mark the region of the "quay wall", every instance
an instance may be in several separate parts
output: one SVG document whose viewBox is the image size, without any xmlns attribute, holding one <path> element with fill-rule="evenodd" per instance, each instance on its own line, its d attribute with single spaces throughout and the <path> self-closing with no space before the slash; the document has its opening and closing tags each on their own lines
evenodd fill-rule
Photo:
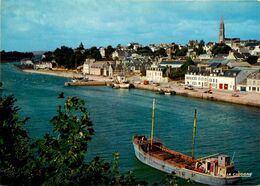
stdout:
<svg viewBox="0 0 260 186">
<path fill-rule="evenodd" d="M 189 97 L 193 97 L 207 100 L 216 101 L 226 102 L 231 103 L 244 105 L 256 107 L 260 107 L 260 98 L 259 100 L 260 95 L 255 96 L 253 95 L 246 95 L 240 94 L 239 97 L 234 97 L 232 96 L 232 92 L 229 92 L 225 94 L 212 91 L 213 92 L 212 94 L 206 93 L 202 92 L 204 91 L 192 90 L 185 90 L 182 86 L 181 88 L 176 86 L 177 87 L 170 88 L 171 90 L 176 92 L 176 95 L 179 95 Z M 134 87 L 140 89 L 154 91 L 159 91 L 161 88 L 157 86 L 152 85 L 134 84 Z"/>
</svg>

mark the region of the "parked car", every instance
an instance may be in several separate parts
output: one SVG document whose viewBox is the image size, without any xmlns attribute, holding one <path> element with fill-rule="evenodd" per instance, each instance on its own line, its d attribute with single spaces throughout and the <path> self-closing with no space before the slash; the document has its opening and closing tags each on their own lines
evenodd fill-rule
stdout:
<svg viewBox="0 0 260 186">
<path fill-rule="evenodd" d="M 193 86 L 188 84 L 189 85 L 185 85 L 184 88 L 184 89 L 193 90 Z"/>
</svg>

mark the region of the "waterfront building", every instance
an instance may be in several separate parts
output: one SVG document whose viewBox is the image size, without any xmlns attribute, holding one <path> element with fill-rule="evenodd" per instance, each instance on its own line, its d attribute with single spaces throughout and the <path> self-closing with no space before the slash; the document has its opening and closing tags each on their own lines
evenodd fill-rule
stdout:
<svg viewBox="0 0 260 186">
<path fill-rule="evenodd" d="M 53 67 L 52 62 L 41 62 L 39 63 L 35 63 L 34 65 L 34 69 L 37 69 L 35 70 L 40 69 L 52 69 L 52 65 Z"/>
<path fill-rule="evenodd" d="M 227 70 L 223 71 L 222 68 L 217 68 L 212 70 L 209 66 L 209 68 L 203 69 L 198 68 L 194 68 L 188 72 L 185 76 L 185 84 L 200 88 L 206 88 L 213 89 L 228 90 L 232 91 L 237 90 L 237 85 L 245 80 L 248 74 L 241 70 L 237 69 Z"/>
<path fill-rule="evenodd" d="M 87 58 L 84 63 L 83 66 L 83 72 L 82 70 L 83 74 L 90 74 L 90 69 L 91 65 L 95 62 L 95 59 L 89 59 Z"/>
<path fill-rule="evenodd" d="M 163 72 L 162 68 L 154 67 L 155 68 L 150 68 L 146 70 L 146 75 L 145 80 L 151 81 L 157 83 L 167 83 L 168 81 L 168 77 L 163 77 Z"/>
<path fill-rule="evenodd" d="M 225 33 L 224 20 L 222 16 L 221 19 L 219 33 L 219 43 L 224 43 L 225 41 Z"/>
<path fill-rule="evenodd" d="M 249 92 L 255 92 L 260 93 L 260 73 L 259 71 L 257 72 L 252 74 L 248 76 L 246 83 L 247 81 L 247 84 L 246 90 Z"/>
</svg>

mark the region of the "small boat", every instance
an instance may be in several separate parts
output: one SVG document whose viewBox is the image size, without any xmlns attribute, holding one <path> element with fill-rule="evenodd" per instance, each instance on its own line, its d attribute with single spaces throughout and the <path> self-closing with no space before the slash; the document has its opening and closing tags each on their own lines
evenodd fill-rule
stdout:
<svg viewBox="0 0 260 186">
<path fill-rule="evenodd" d="M 189 180 L 204 184 L 211 185 L 230 185 L 234 184 L 239 181 L 241 177 L 239 172 L 235 170 L 234 165 L 232 161 L 229 156 L 216 154 L 197 159 L 195 159 L 194 152 L 196 129 L 196 109 L 194 115 L 194 123 L 192 141 L 192 156 L 189 156 L 176 151 L 170 149 L 165 146 L 157 140 L 153 139 L 154 118 L 155 100 L 153 100 L 152 125 L 151 135 L 150 139 L 142 135 L 135 135 L 133 138 L 133 145 L 136 157 L 143 163 L 157 169 L 170 174 L 174 174 L 179 177 Z M 213 158 L 217 156 L 217 158 Z"/>
<path fill-rule="evenodd" d="M 88 80 L 88 78 L 84 77 L 73 77 L 71 81 L 74 82 L 87 82 Z"/>
</svg>

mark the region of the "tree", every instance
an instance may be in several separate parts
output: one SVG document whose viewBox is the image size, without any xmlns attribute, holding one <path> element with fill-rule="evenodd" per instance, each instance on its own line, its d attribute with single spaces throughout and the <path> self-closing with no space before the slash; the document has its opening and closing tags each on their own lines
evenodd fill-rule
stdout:
<svg viewBox="0 0 260 186">
<path fill-rule="evenodd" d="M 17 100 L 12 96 L 0 98 L 0 184 L 20 185 L 24 184 L 27 185 L 32 180 L 31 171 L 33 156 L 31 149 L 30 139 L 26 132 L 23 128 L 28 118 L 20 119 L 18 115 L 19 108 L 14 106 L 14 102 Z"/>
<path fill-rule="evenodd" d="M 188 70 L 188 67 L 192 65 L 194 65 L 194 64 L 193 60 L 189 57 L 188 57 L 185 62 L 177 71 L 173 72 L 170 76 L 170 78 L 174 79 L 182 77 L 184 77 Z"/>
<path fill-rule="evenodd" d="M 166 50 L 164 48 L 160 48 L 160 49 L 155 51 L 154 54 L 154 56 L 166 57 L 167 55 Z"/>
<path fill-rule="evenodd" d="M 14 106 L 15 100 L 13 96 L 0 99 L 0 130 L 0 156 L 0 184 L 13 185 L 137 185 L 144 184 L 144 182 L 137 182 L 131 172 L 124 174 L 120 174 L 118 161 L 120 157 L 118 153 L 114 154 L 114 159 L 111 165 L 98 157 L 89 162 L 85 162 L 85 156 L 87 152 L 88 144 L 94 134 L 93 126 L 86 108 L 84 102 L 80 99 L 76 97 L 68 97 L 65 102 L 63 107 L 59 106 L 56 116 L 52 118 L 51 122 L 53 126 L 53 133 L 45 135 L 43 139 L 40 139 L 33 143 L 30 140 L 26 132 L 23 128 L 26 120 L 20 120 L 17 114 L 18 108 Z"/>
<path fill-rule="evenodd" d="M 58 65 L 63 66 L 67 68 L 71 68 L 75 67 L 75 61 L 73 57 L 74 53 L 73 49 L 65 46 L 61 46 L 61 48 L 57 48 L 54 52 L 55 58 Z"/>
<path fill-rule="evenodd" d="M 225 43 L 220 43 L 215 45 L 214 45 L 211 50 L 212 54 L 216 55 L 219 54 L 228 54 L 231 49 L 228 45 L 223 44 Z"/>
<path fill-rule="evenodd" d="M 257 63 L 258 57 L 259 56 L 249 56 L 246 61 L 250 64 L 254 64 Z"/>
<path fill-rule="evenodd" d="M 106 47 L 108 48 L 105 49 L 105 57 L 107 60 L 111 60 L 112 58 L 112 53 L 116 50 L 110 45 Z"/>
</svg>

